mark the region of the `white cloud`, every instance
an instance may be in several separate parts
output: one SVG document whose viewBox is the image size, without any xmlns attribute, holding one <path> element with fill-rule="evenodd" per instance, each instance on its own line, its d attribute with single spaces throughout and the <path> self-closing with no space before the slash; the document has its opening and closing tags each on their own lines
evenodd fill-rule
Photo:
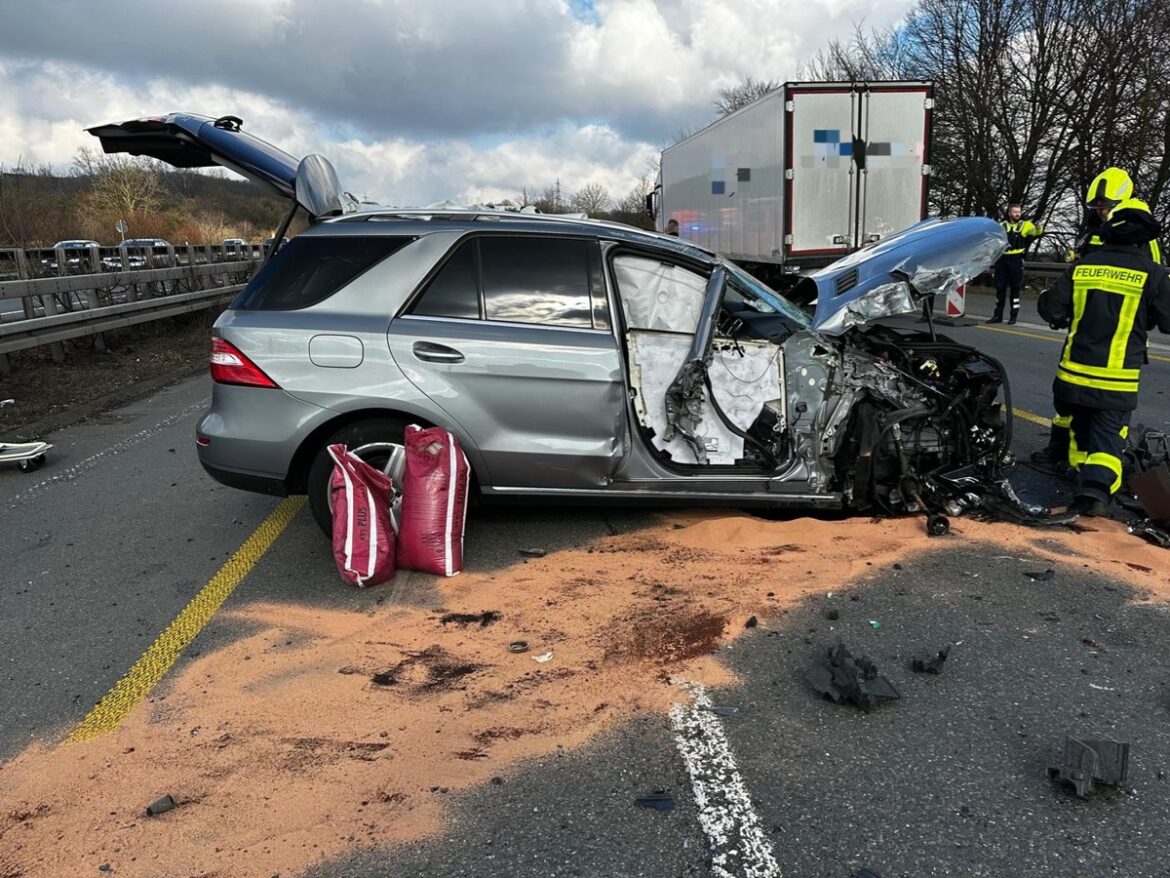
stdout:
<svg viewBox="0 0 1170 878">
<path fill-rule="evenodd" d="M 81 17 L 75 3 L 49 0 L 7 11 L 0 35 L 0 162 L 29 161 L 67 165 L 78 145 L 93 145 L 82 126 L 178 110 L 244 117 L 247 129 L 295 154 L 318 151 L 332 158 L 352 189 L 401 204 L 472 196 L 495 197 L 560 180 L 568 190 L 595 181 L 621 195 L 643 174 L 653 150 L 682 128 L 696 128 L 710 121 L 716 91 L 748 75 L 770 79 L 792 78 L 802 61 L 833 36 L 847 36 L 857 19 L 878 27 L 897 22 L 914 0 L 599 0 L 594 4 L 556 0 L 363 0 L 341 5 L 311 0 L 207 0 L 202 4 L 159 2 L 145 9 L 131 0 L 104 0 L 90 4 Z"/>
</svg>

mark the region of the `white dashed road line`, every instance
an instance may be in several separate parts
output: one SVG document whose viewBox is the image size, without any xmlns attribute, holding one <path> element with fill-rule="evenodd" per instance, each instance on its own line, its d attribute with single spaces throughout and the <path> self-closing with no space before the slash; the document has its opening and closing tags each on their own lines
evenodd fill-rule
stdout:
<svg viewBox="0 0 1170 878">
<path fill-rule="evenodd" d="M 80 475 L 93 467 L 104 458 L 115 456 L 152 438 L 167 428 L 206 409 L 211 398 L 205 398 L 200 401 L 156 423 L 133 434 L 117 443 L 97 452 L 15 495 L 9 500 L 8 509 L 12 509 L 55 484 L 74 480 Z"/>
<path fill-rule="evenodd" d="M 702 827 L 708 839 L 711 852 L 711 874 L 717 878 L 779 878 L 781 873 L 770 843 L 766 838 L 729 744 L 717 716 L 708 709 L 713 705 L 703 687 L 696 684 L 683 684 L 692 696 L 691 704 L 676 704 L 670 714 L 677 747 L 688 772 Z"/>
</svg>

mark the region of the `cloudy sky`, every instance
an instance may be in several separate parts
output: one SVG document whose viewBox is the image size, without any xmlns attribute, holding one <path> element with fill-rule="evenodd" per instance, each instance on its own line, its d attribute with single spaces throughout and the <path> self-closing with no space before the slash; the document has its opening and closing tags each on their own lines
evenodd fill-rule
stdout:
<svg viewBox="0 0 1170 878">
<path fill-rule="evenodd" d="M 620 196 L 646 173 L 653 155 L 678 131 L 708 124 L 717 91 L 747 77 L 792 79 L 803 61 L 834 36 L 847 36 L 856 20 L 880 29 L 899 20 L 911 6 L 911 0 L 329 0 L 210 0 L 143 4 L 137 0 L 4 0 L 0 35 L 0 164 L 49 162 L 66 169 L 76 149 L 92 140 L 80 130 L 88 125 L 180 110 L 210 115 L 238 114 L 249 131 L 297 155 L 320 151 L 335 163 L 348 190 L 397 206 L 447 199 L 471 201 L 505 197 L 559 180 L 566 191 L 594 181 Z"/>
</svg>

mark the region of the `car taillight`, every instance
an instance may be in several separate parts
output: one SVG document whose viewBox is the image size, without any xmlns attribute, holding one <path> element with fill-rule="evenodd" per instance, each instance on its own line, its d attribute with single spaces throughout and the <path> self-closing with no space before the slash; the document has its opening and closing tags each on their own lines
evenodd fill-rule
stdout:
<svg viewBox="0 0 1170 878">
<path fill-rule="evenodd" d="M 210 371 L 212 380 L 218 383 L 270 388 L 278 387 L 266 374 L 233 345 L 221 338 L 212 338 L 210 361 Z"/>
</svg>

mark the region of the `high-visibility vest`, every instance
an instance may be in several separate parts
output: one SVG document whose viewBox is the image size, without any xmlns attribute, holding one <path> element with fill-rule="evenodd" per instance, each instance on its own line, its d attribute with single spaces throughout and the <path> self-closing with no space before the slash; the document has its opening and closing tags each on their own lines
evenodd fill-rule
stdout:
<svg viewBox="0 0 1170 878">
<path fill-rule="evenodd" d="M 1022 220 L 1015 222 L 1005 221 L 1000 222 L 1008 237 L 1008 248 L 1003 254 L 1007 256 L 1018 256 L 1023 254 L 1028 244 L 1028 239 L 1039 237 L 1043 231 L 1029 220 Z"/>
</svg>

